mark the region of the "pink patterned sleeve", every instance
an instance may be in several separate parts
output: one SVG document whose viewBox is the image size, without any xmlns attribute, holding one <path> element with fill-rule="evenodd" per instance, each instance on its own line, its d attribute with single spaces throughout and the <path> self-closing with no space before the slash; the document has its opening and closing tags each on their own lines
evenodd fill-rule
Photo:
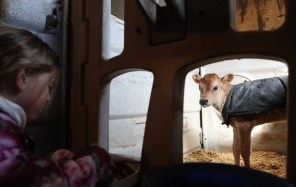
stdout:
<svg viewBox="0 0 296 187">
<path fill-rule="evenodd" d="M 23 134 L 19 128 L 13 124 L 0 119 L 0 187 L 10 186 L 53 187 L 92 187 L 97 186 L 101 187 L 108 186 L 112 181 L 112 174 L 113 166 L 110 155 L 102 148 L 92 147 L 84 151 L 82 151 L 71 160 L 65 161 L 62 167 L 58 165 L 48 157 L 43 157 L 33 158 L 30 150 L 30 146 L 26 145 L 27 139 L 24 140 Z"/>
<path fill-rule="evenodd" d="M 113 179 L 113 163 L 111 157 L 108 152 L 101 148 L 97 147 L 91 147 L 84 150 L 75 155 L 73 159 L 68 160 L 60 164 L 60 167 L 64 170 L 69 182 L 71 187 L 88 187 L 93 186 L 106 187 L 110 185 Z"/>
<path fill-rule="evenodd" d="M 78 165 L 82 166 L 82 167 L 86 173 L 91 172 L 92 172 L 94 168 L 96 170 L 97 184 L 100 187 L 102 187 L 109 186 L 113 180 L 114 164 L 110 155 L 107 151 L 102 148 L 96 146 L 92 146 L 87 149 L 80 151 L 74 158 L 77 162 Z M 92 176 L 94 175 L 89 175 Z"/>
</svg>

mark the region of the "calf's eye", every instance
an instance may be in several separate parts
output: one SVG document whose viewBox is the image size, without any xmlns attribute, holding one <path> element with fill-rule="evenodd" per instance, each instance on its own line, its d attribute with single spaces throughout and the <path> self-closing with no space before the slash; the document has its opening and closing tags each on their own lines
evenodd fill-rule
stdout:
<svg viewBox="0 0 296 187">
<path fill-rule="evenodd" d="M 218 88 L 218 86 L 215 86 L 213 89 L 213 91 L 216 91 Z"/>
</svg>

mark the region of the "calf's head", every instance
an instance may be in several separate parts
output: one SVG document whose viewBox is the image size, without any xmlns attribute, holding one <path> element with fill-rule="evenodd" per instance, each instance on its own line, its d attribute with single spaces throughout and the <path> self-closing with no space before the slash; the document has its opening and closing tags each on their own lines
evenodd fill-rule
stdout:
<svg viewBox="0 0 296 187">
<path fill-rule="evenodd" d="M 199 85 L 200 94 L 200 98 L 199 102 L 202 107 L 214 106 L 215 108 L 219 110 L 223 105 L 231 87 L 231 82 L 235 76 L 231 73 L 227 74 L 221 78 L 216 75 L 217 74 L 211 73 L 213 74 L 207 74 L 203 77 L 195 73 L 192 77 L 195 82 Z"/>
</svg>

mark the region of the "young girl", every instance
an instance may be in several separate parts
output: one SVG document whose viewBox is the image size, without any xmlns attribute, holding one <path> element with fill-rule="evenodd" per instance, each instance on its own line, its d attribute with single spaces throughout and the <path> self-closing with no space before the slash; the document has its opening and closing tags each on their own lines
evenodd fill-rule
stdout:
<svg viewBox="0 0 296 187">
<path fill-rule="evenodd" d="M 33 158 L 32 154 L 33 148 L 33 141 L 23 132 L 27 121 L 36 118 L 39 113 L 45 108 L 46 104 L 50 101 L 53 87 L 59 76 L 59 61 L 57 55 L 51 50 L 49 46 L 29 31 L 9 27 L 0 25 L 0 186 L 47 186 L 69 186 L 73 187 L 96 186 L 108 186 L 112 181 L 114 170 L 113 162 L 110 155 L 104 150 L 98 147 L 92 147 L 84 152 L 79 153 L 75 155 L 70 151 L 66 150 L 58 150 L 48 157 L 37 158 Z"/>
</svg>

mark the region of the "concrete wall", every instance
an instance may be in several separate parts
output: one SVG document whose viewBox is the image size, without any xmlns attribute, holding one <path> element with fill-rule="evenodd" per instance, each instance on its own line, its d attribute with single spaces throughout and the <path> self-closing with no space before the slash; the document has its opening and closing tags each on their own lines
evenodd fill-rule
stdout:
<svg viewBox="0 0 296 187">
<path fill-rule="evenodd" d="M 147 113 L 152 85 L 153 81 L 153 77 L 152 73 L 143 71 L 133 72 L 124 74 L 112 80 L 110 88 L 110 105 L 109 128 L 109 148 L 111 152 L 119 152 L 125 154 L 130 154 L 140 157 L 146 120 Z"/>
<path fill-rule="evenodd" d="M 136 71 L 120 75 L 112 80 L 110 86 L 110 96 L 109 119 L 109 151 L 111 152 L 118 153 L 140 157 L 142 148 L 143 139 L 147 113 L 153 80 L 153 74 L 147 71 Z M 111 39 L 110 50 L 111 58 L 120 54 L 124 48 L 124 21 L 112 15 L 111 16 L 110 21 Z"/>
<path fill-rule="evenodd" d="M 192 74 L 196 72 L 197 71 L 192 71 L 186 76 L 184 94 L 183 120 L 183 153 L 185 154 L 196 149 L 200 149 L 202 145 L 202 134 L 200 112 L 201 108 L 199 104 L 199 93 L 197 89 L 196 90 L 196 85 L 192 80 Z"/>
</svg>

